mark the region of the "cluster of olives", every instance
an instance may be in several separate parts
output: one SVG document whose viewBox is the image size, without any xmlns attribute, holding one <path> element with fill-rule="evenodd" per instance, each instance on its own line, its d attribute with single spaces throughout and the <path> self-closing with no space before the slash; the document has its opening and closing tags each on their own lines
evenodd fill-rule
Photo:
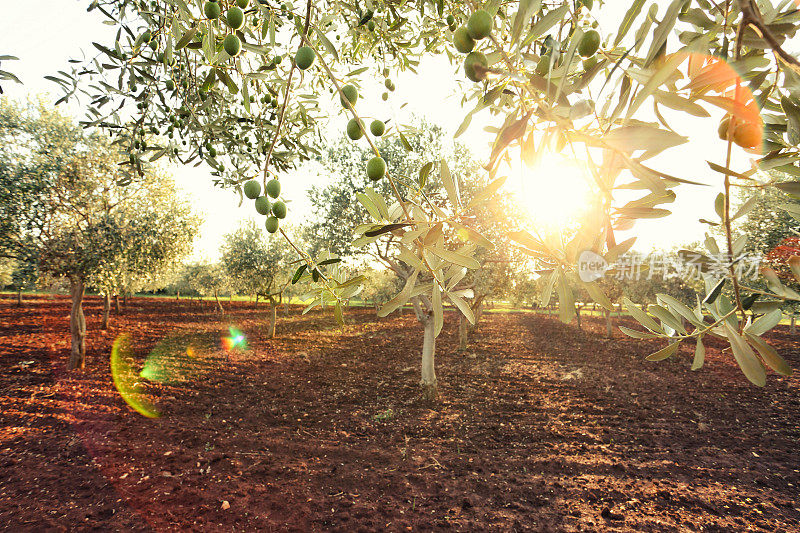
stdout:
<svg viewBox="0 0 800 533">
<path fill-rule="evenodd" d="M 370 159 L 367 164 L 367 175 L 372 181 L 377 181 L 384 177 L 386 173 L 386 163 L 382 157 L 377 156 Z M 340 96 L 341 104 L 346 108 L 349 106 L 354 106 L 358 98 L 358 90 L 352 85 L 348 84 L 341 88 L 342 96 Z M 348 123 L 346 129 L 348 137 L 353 140 L 357 140 L 361 138 L 365 131 L 364 125 L 360 119 L 353 118 Z M 382 136 L 385 131 L 385 124 L 382 120 L 374 119 L 370 125 L 370 132 L 377 137 Z"/>
<path fill-rule="evenodd" d="M 720 139 L 727 141 L 730 131 L 731 140 L 740 147 L 747 149 L 755 149 L 760 147 L 762 142 L 762 130 L 761 125 L 755 122 L 744 120 L 727 114 L 722 120 L 718 128 L 718 135 Z"/>
<path fill-rule="evenodd" d="M 456 28 L 453 33 L 453 42 L 458 52 L 467 54 L 464 63 L 464 72 L 468 79 L 475 82 L 485 79 L 485 70 L 488 64 L 484 54 L 474 50 L 476 42 L 490 36 L 493 26 L 493 18 L 486 10 L 477 10 L 469 18 L 466 25 Z M 454 18 L 451 28 L 455 23 Z"/>
<path fill-rule="evenodd" d="M 346 128 L 347 136 L 352 140 L 358 140 L 363 136 L 365 129 L 363 122 L 359 119 L 352 118 L 348 123 Z M 382 136 L 385 131 L 385 125 L 383 121 L 376 119 L 370 123 L 370 131 L 372 135 L 378 137 Z"/>
<path fill-rule="evenodd" d="M 388 91 L 394 92 L 396 87 L 395 88 L 394 82 L 389 78 L 390 72 L 388 68 L 384 68 L 382 73 L 384 77 L 384 85 Z M 382 100 L 387 101 L 389 96 L 389 92 L 382 92 Z"/>
<path fill-rule="evenodd" d="M 578 44 L 577 49 L 580 56 L 584 58 L 583 63 L 585 69 L 589 69 L 594 66 L 597 62 L 596 54 L 600 46 L 601 40 L 599 33 L 594 29 L 588 29 L 582 36 Z M 535 72 L 541 76 L 547 76 L 553 68 L 557 67 L 558 57 L 554 58 L 551 50 L 547 50 L 541 57 L 535 68 Z M 593 0 L 579 0 L 578 4 L 579 8 L 585 7 L 590 11 L 593 5 Z M 593 26 L 597 25 L 596 21 Z"/>
<path fill-rule="evenodd" d="M 256 179 L 247 181 L 244 185 L 243 190 L 246 197 L 255 201 L 255 208 L 258 213 L 267 217 L 265 224 L 266 229 L 270 233 L 274 233 L 278 231 L 279 227 L 279 219 L 284 219 L 287 214 L 287 209 L 286 205 L 282 200 L 278 200 L 271 202 L 270 198 L 274 200 L 280 196 L 281 188 L 280 182 L 276 179 L 269 180 L 266 185 L 265 195 L 261 195 L 261 185 Z"/>
<path fill-rule="evenodd" d="M 245 15 L 243 9 L 247 8 L 249 4 L 249 0 L 236 0 L 236 5 L 229 8 L 225 16 L 225 20 L 230 28 L 235 31 L 241 29 L 245 23 Z M 231 33 L 226 36 L 223 41 L 223 48 L 230 57 L 237 57 L 241 50 L 241 41 L 235 33 Z M 207 0 L 203 7 L 205 16 L 210 20 L 215 20 L 221 17 L 222 9 L 218 0 Z"/>
</svg>

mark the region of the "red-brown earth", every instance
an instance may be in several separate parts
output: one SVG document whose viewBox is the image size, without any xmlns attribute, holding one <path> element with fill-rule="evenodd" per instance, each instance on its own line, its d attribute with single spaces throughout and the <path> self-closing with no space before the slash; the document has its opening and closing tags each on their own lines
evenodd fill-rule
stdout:
<svg viewBox="0 0 800 533">
<path fill-rule="evenodd" d="M 89 297 L 86 307 L 89 331 L 87 370 L 64 372 L 68 346 L 67 301 L 60 297 L 31 299 L 22 310 L 6 299 L 0 305 L 0 527 L 14 531 L 82 530 L 453 531 L 687 531 L 800 530 L 799 380 L 772 375 L 763 390 L 749 384 L 720 345 L 710 344 L 705 369 L 690 372 L 691 347 L 684 347 L 676 360 L 650 364 L 642 358 L 660 346 L 622 337 L 603 339 L 601 321 L 584 319 L 584 331 L 532 313 L 487 314 L 466 351 L 459 352 L 452 316 L 436 345 L 440 400 L 433 404 L 420 401 L 417 387 L 421 329 L 410 314 L 378 320 L 372 310 L 351 310 L 345 329 L 337 329 L 328 313 L 280 317 L 277 339 L 265 338 L 266 308 L 247 303 L 227 303 L 224 319 L 196 302 L 135 298 L 105 333 L 100 331 L 100 301 Z M 159 354 L 171 384 L 141 382 L 164 416 L 147 419 L 127 406 L 112 384 L 108 360 L 114 338 L 130 332 L 138 366 Z M 794 368 L 800 367 L 798 338 L 781 329 L 768 337 Z M 248 339 L 247 350 L 222 351 L 219 340 L 233 323 Z"/>
</svg>

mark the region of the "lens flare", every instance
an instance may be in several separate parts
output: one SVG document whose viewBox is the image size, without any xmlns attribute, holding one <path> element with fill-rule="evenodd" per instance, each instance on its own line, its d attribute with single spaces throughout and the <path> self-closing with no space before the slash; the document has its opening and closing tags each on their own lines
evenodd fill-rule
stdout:
<svg viewBox="0 0 800 533">
<path fill-rule="evenodd" d="M 121 397 L 130 407 L 143 416 L 150 418 L 157 418 L 162 415 L 149 400 L 136 373 L 133 368 L 133 353 L 131 349 L 131 342 L 129 334 L 122 334 L 114 340 L 110 361 L 111 371 L 114 384 Z"/>
<path fill-rule="evenodd" d="M 719 125 L 718 130 L 719 137 L 726 141 L 730 139 L 737 145 L 752 153 L 761 153 L 764 137 L 764 127 L 758 104 L 752 92 L 737 71 L 723 59 L 703 54 L 694 53 L 676 57 L 688 58 L 687 69 L 688 84 L 683 88 L 691 91 L 691 99 L 711 104 L 721 109 L 726 113 Z"/>
<path fill-rule="evenodd" d="M 207 371 L 217 349 L 216 340 L 216 335 L 200 335 L 192 333 L 176 332 L 163 339 L 156 344 L 147 357 L 139 375 L 145 379 L 167 385 L 177 385 L 197 378 Z"/>
<path fill-rule="evenodd" d="M 230 337 L 222 337 L 222 346 L 226 351 L 241 350 L 247 350 L 247 343 L 245 335 L 239 330 L 231 326 L 229 329 Z"/>
</svg>

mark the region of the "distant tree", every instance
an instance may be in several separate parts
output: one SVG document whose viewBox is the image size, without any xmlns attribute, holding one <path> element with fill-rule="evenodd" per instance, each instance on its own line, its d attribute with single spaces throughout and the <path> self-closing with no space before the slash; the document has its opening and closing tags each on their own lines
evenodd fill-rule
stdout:
<svg viewBox="0 0 800 533">
<path fill-rule="evenodd" d="M 89 284 L 98 290 L 103 297 L 103 328 L 107 328 L 111 295 L 131 293 L 155 281 L 191 251 L 191 245 L 199 229 L 199 218 L 193 215 L 189 207 L 177 198 L 174 192 L 175 188 L 174 182 L 167 176 L 148 173 L 125 189 L 111 188 L 107 191 L 109 201 L 106 205 L 112 217 L 116 220 L 120 239 L 115 254 L 104 254 L 99 265 L 89 277 Z M 124 196 L 116 197 L 120 191 Z"/>
<path fill-rule="evenodd" d="M 222 265 L 215 263 L 198 262 L 184 266 L 178 286 L 186 287 L 186 292 L 190 292 L 205 297 L 210 296 L 214 297 L 217 309 L 220 314 L 224 314 L 224 309 L 218 295 L 230 289 L 231 284 Z"/>
<path fill-rule="evenodd" d="M 0 258 L 0 284 L 6 288 L 15 291 L 17 295 L 17 306 L 23 306 L 23 301 L 22 292 L 35 289 L 39 278 L 38 263 L 38 258 L 30 254 L 18 253 L 16 259 Z M 35 247 L 30 247 L 31 252 L 35 252 Z"/>
<path fill-rule="evenodd" d="M 598 281 L 601 289 L 611 302 L 613 304 L 619 305 L 624 292 L 624 288 L 621 282 L 611 277 L 605 277 Z M 607 338 L 611 338 L 613 335 L 614 324 L 612 314 L 614 309 L 601 308 L 605 318 L 605 334 Z"/>
<path fill-rule="evenodd" d="M 657 303 L 657 294 L 671 294 L 687 305 L 692 305 L 696 303 L 691 281 L 675 275 L 668 276 L 652 275 L 645 273 L 637 277 L 621 280 L 622 295 L 636 302 L 642 302 L 646 311 L 647 306 Z"/>
<path fill-rule="evenodd" d="M 0 287 L 6 289 L 10 287 L 12 280 L 12 275 L 14 270 L 16 266 L 16 262 L 12 260 L 5 258 L 0 258 Z"/>
<path fill-rule="evenodd" d="M 222 247 L 221 264 L 234 290 L 238 293 L 256 295 L 264 298 L 269 301 L 271 317 L 268 333 L 269 338 L 275 337 L 276 319 L 276 307 L 282 301 L 284 292 L 291 279 L 293 271 L 289 265 L 295 253 L 283 239 L 270 239 L 266 230 L 252 220 L 243 224 L 235 231 L 226 235 Z"/>
<path fill-rule="evenodd" d="M 539 284 L 540 277 L 530 270 L 528 265 L 521 265 L 521 267 L 514 270 L 509 281 L 511 288 L 509 292 L 509 299 L 512 306 L 516 308 L 525 307 L 538 308 L 540 304 L 540 300 L 539 295 L 541 291 Z"/>
<path fill-rule="evenodd" d="M 740 195 L 741 205 L 746 210 L 746 214 L 738 219 L 734 227 L 734 237 L 747 236 L 746 250 L 766 255 L 788 237 L 796 237 L 800 228 L 800 223 L 796 217 L 780 206 L 793 205 L 800 211 L 800 202 L 789 197 L 774 188 L 768 188 L 756 194 L 746 190 Z"/>
<path fill-rule="evenodd" d="M 761 259 L 761 266 L 768 267 L 774 271 L 783 284 L 795 292 L 800 291 L 800 284 L 792 271 L 791 258 L 800 255 L 800 203 L 797 196 L 788 196 L 772 188 L 767 188 L 754 194 L 748 191 L 741 193 L 739 210 L 744 213 L 738 220 L 734 227 L 734 239 L 746 239 L 743 252 L 753 254 L 752 260 Z M 786 299 L 780 307 L 791 314 L 792 329 L 794 333 L 795 314 L 800 306 L 796 300 Z M 753 277 L 747 283 L 757 290 L 768 291 L 772 289 L 766 279 Z M 796 182 L 790 177 L 788 183 Z M 788 177 L 774 173 L 781 178 Z"/>
<path fill-rule="evenodd" d="M 378 309 L 402 289 L 402 285 L 395 273 L 385 268 L 373 268 L 366 269 L 363 273 L 366 278 L 361 296 L 365 303 L 368 303 Z"/>
<path fill-rule="evenodd" d="M 473 228 L 479 232 L 489 241 L 486 247 L 478 248 L 474 256 L 480 265 L 479 269 L 473 270 L 463 269 L 465 276 L 460 286 L 473 290 L 473 298 L 467 301 L 474 319 L 473 325 L 466 318 L 463 312 L 459 312 L 459 345 L 462 350 L 466 348 L 470 331 L 478 327 L 483 314 L 484 306 L 487 300 L 504 298 L 512 293 L 514 272 L 522 268 L 529 259 L 512 242 L 508 235 L 514 229 L 523 215 L 519 206 L 508 193 L 501 191 L 485 202 L 478 201 L 472 210 L 473 218 L 471 222 Z M 464 201 L 468 203 L 477 198 L 488 185 L 489 180 L 476 170 L 480 167 L 467 148 L 462 145 L 456 145 L 454 158 L 460 161 L 461 167 L 465 170 L 460 181 Z"/>
<path fill-rule="evenodd" d="M 176 257 L 183 253 L 193 234 L 191 221 L 183 210 L 176 211 L 178 222 L 171 232 L 162 232 L 155 212 L 160 206 L 145 185 L 151 179 L 146 173 L 142 178 L 129 175 L 118 166 L 119 152 L 103 138 L 93 134 L 85 134 L 68 119 L 42 104 L 24 106 L 3 100 L 0 104 L 0 256 L 14 259 L 27 265 L 35 264 L 41 274 L 69 279 L 72 304 L 70 315 L 71 348 L 68 369 L 82 368 L 85 364 L 86 325 L 82 305 L 87 284 L 118 265 L 120 258 L 128 257 L 127 271 L 144 275 L 147 268 Z"/>
</svg>

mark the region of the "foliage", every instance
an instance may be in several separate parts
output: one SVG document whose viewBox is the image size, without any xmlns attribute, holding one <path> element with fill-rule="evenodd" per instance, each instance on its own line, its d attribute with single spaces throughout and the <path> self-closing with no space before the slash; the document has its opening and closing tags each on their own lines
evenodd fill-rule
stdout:
<svg viewBox="0 0 800 533">
<path fill-rule="evenodd" d="M 271 300 L 280 295 L 290 280 L 293 272 L 289 263 L 294 258 L 294 252 L 284 241 L 269 239 L 254 221 L 248 221 L 234 232 L 225 236 L 222 251 L 221 263 L 233 290 L 240 294 L 261 295 Z"/>
<path fill-rule="evenodd" d="M 87 149 L 83 144 L 80 129 L 67 118 L 40 102 L 23 106 L 2 98 L 0 102 L 0 256 L 25 261 L 31 250 L 43 242 L 51 225 L 47 223 L 56 216 L 56 209 L 63 204 L 59 196 L 63 191 L 56 188 L 66 180 L 62 174 L 76 155 Z"/>
<path fill-rule="evenodd" d="M 363 171 L 364 167 L 373 154 L 369 149 L 342 138 L 325 148 L 320 159 L 326 172 L 334 177 L 325 186 L 314 186 L 309 192 L 309 198 L 317 216 L 304 227 L 304 235 L 314 254 L 326 251 L 345 257 L 379 260 L 380 256 L 374 247 L 361 247 L 353 244 L 357 236 L 356 228 L 373 220 L 362 204 L 352 201 L 360 194 L 364 194 L 368 188 L 385 197 L 392 195 L 391 186 L 387 181 L 371 182 Z M 421 120 L 403 140 L 398 135 L 379 141 L 380 151 L 388 166 L 397 169 L 398 175 L 411 178 L 419 176 L 429 159 L 438 160 L 445 156 L 457 163 L 452 172 L 471 182 L 479 179 L 476 170 L 478 166 L 463 146 L 448 147 L 442 128 Z M 442 203 L 441 191 L 435 182 L 428 182 L 425 188 L 426 195 L 434 202 Z"/>
<path fill-rule="evenodd" d="M 570 320 L 574 288 L 587 291 L 603 307 L 610 303 L 598 285 L 579 281 L 576 274 L 579 253 L 589 249 L 611 262 L 634 243 L 617 241 L 616 234 L 643 218 L 659 218 L 671 213 L 666 207 L 691 181 L 654 168 L 648 160 L 665 150 L 674 153 L 689 140 L 666 123 L 665 110 L 709 119 L 709 133 L 720 127 L 720 160 L 708 163 L 720 176 L 721 201 L 715 206 L 719 219 L 708 222 L 725 227 L 729 271 L 721 281 L 710 281 L 701 311 L 714 317 L 711 324 L 696 320 L 693 332 L 668 335 L 649 316 L 630 311 L 653 334 L 679 341 L 712 333 L 727 339 L 745 375 L 755 383 L 764 384 L 764 364 L 776 368 L 773 355 L 759 338 L 766 322 L 753 329 L 733 263 L 743 247 L 733 247 L 730 222 L 742 213 L 731 213 L 731 188 L 750 183 L 755 170 L 779 169 L 792 176 L 791 182 L 757 181 L 756 188 L 777 187 L 788 194 L 800 194 L 797 145 L 800 140 L 800 62 L 781 47 L 795 32 L 800 13 L 792 2 L 771 3 L 742 0 L 719 2 L 672 0 L 661 10 L 656 0 L 633 0 L 613 35 L 598 27 L 589 2 L 493 1 L 480 6 L 452 1 L 391 3 L 307 2 L 305 6 L 252 2 L 242 27 L 236 30 L 195 3 L 182 1 L 94 0 L 89 8 L 101 10 L 120 29 L 113 45 L 94 44 L 101 54 L 85 68 L 53 78 L 71 94 L 83 90 L 92 97 L 86 125 L 110 128 L 131 154 L 128 164 L 137 171 L 165 154 L 185 162 L 205 159 L 222 182 L 235 187 L 258 172 L 267 177 L 315 154 L 311 139 L 324 117 L 322 94 L 327 87 L 358 122 L 356 89 L 359 77 L 415 67 L 422 55 L 444 54 L 455 63 L 464 61 L 464 103 L 472 106 L 457 134 L 468 128 L 473 114 L 487 109 L 498 118 L 497 135 L 487 166 L 490 176 L 486 198 L 503 183 L 494 179 L 500 163 L 511 158 L 509 148 L 519 146 L 522 160 L 534 164 L 544 152 L 568 150 L 584 161 L 597 192 L 591 214 L 569 242 L 543 242 L 522 229 L 512 234 L 525 252 L 547 263 L 552 271 L 544 287 L 543 302 L 555 291 L 562 306 L 561 319 Z M 390 164 L 383 179 L 391 185 L 391 202 L 379 191 L 359 198 L 375 218 L 361 243 L 373 242 L 372 232 L 404 232 L 414 279 L 403 296 L 425 291 L 436 302 L 462 267 L 475 265 L 472 248 L 446 249 L 445 238 L 464 229 L 474 247 L 483 240 L 463 227 L 466 213 L 446 163 L 429 160 L 447 192 L 447 208 L 429 202 L 424 193 L 427 176 L 405 176 Z M 320 302 L 328 298 L 340 308 L 345 289 L 318 274 Z M 746 149 L 755 158 L 755 169 L 730 169 L 732 150 Z M 663 298 L 663 321 L 672 322 L 687 311 Z M 315 61 L 304 51 L 300 70 L 282 55 L 290 55 L 302 45 L 312 48 Z M 618 190 L 639 190 L 642 196 L 625 204 L 615 200 Z M 780 283 L 769 282 L 772 298 L 793 299 Z M 715 286 L 729 282 L 733 289 L 732 310 Z M 455 52 L 450 33 L 459 31 L 458 51 L 473 50 L 465 57 Z M 119 107 L 134 102 L 138 105 L 133 121 Z M 377 158 L 382 152 L 366 131 L 364 136 Z M 315 270 L 314 259 L 303 253 L 308 268 Z M 395 124 L 395 131 L 403 142 L 405 129 Z M 168 136 L 145 140 L 146 133 Z M 80 76 L 95 82 L 79 86 Z"/>
<path fill-rule="evenodd" d="M 17 83 L 21 83 L 19 79 L 15 75 L 10 72 L 4 70 L 0 70 L 0 81 L 8 80 L 13 81 Z M 0 55 L 0 64 L 3 61 L 9 61 L 18 60 L 19 58 L 9 55 Z M 0 95 L 4 94 L 3 93 L 2 85 L 0 85 Z"/>
<path fill-rule="evenodd" d="M 749 201 L 752 205 L 747 214 L 734 228 L 736 237 L 744 235 L 747 239 L 746 249 L 755 253 L 767 254 L 788 237 L 797 236 L 797 230 L 800 224 L 793 214 L 780 207 L 784 205 L 796 207 L 800 206 L 800 202 L 796 199 L 788 198 L 777 190 L 772 188 L 755 195 L 744 189 L 742 196 L 742 206 Z"/>
<path fill-rule="evenodd" d="M 0 259 L 0 287 L 6 288 L 11 285 L 12 280 L 12 276 L 16 267 L 15 261 L 7 259 Z"/>
<path fill-rule="evenodd" d="M 363 285 L 363 290 L 360 297 L 365 301 L 378 307 L 383 305 L 402 289 L 401 281 L 394 273 L 387 269 L 383 268 L 378 269 L 374 268 L 367 268 L 363 273 L 366 279 Z"/>
<path fill-rule="evenodd" d="M 187 252 L 196 231 L 197 219 L 191 216 L 188 209 L 177 203 L 170 181 L 145 173 L 136 178 L 121 172 L 116 162 L 119 154 L 104 138 L 94 134 L 86 135 L 67 118 L 42 105 L 26 107 L 5 101 L 0 101 L 0 237 L 0 257 L 13 258 L 21 267 L 16 281 L 20 289 L 38 275 L 69 278 L 73 301 L 70 319 L 72 336 L 71 369 L 84 365 L 86 327 L 81 306 L 86 283 L 93 284 L 107 294 L 123 285 L 127 288 L 166 267 Z"/>
<path fill-rule="evenodd" d="M 179 291 L 182 294 L 191 295 L 208 296 L 217 295 L 230 289 L 230 282 L 226 275 L 223 267 L 219 264 L 203 262 L 185 264 L 173 286 L 173 290 Z"/>
<path fill-rule="evenodd" d="M 115 161 L 120 155 L 99 136 L 83 136 L 80 130 L 67 119 L 41 105 L 26 107 L 3 101 L 0 105 L 0 130 L 3 146 L 0 150 L 2 190 L 1 195 L 3 235 L 0 239 L 0 252 L 15 259 L 27 269 L 18 280 L 28 286 L 37 266 L 57 276 L 79 276 L 105 293 L 114 292 L 121 288 L 133 290 L 188 252 L 199 222 L 176 197 L 172 181 L 164 176 L 149 173 L 124 185 Z"/>
<path fill-rule="evenodd" d="M 92 273 L 90 283 L 104 294 L 113 294 L 121 292 L 132 292 L 154 284 L 191 250 L 191 245 L 198 232 L 199 220 L 175 193 L 175 186 L 172 180 L 162 175 L 146 173 L 144 177 L 125 188 L 110 188 L 109 190 L 123 193 L 126 197 L 113 201 L 118 206 L 113 215 L 116 220 L 120 237 L 116 255 L 105 254 L 99 267 Z"/>
</svg>

